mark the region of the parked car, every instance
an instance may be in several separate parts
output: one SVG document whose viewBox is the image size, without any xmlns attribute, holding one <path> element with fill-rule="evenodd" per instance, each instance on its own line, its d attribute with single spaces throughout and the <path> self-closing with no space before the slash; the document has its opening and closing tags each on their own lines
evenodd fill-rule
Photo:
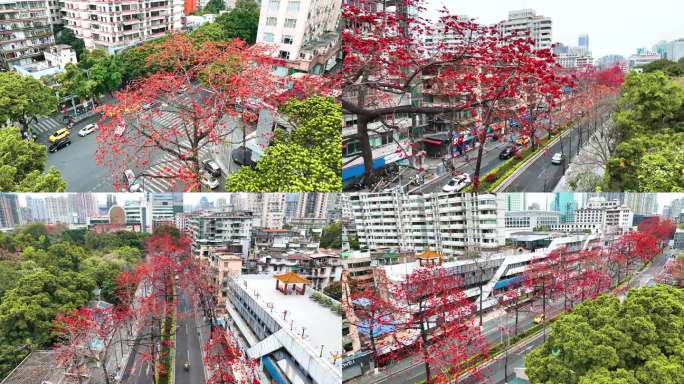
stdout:
<svg viewBox="0 0 684 384">
<path fill-rule="evenodd" d="M 512 145 L 507 147 L 500 153 L 499 158 L 503 160 L 508 159 L 515 155 L 516 151 L 517 153 L 517 148 Z"/>
<path fill-rule="evenodd" d="M 253 155 L 252 151 L 248 148 L 238 147 L 233 150 L 231 154 L 232 160 L 237 164 L 241 166 L 249 166 L 254 169 L 256 167 L 256 163 L 253 159 Z"/>
<path fill-rule="evenodd" d="M 98 125 L 95 123 L 91 124 L 89 124 L 82 128 L 78 133 L 79 136 L 84 137 L 93 132 L 98 128 Z"/>
<path fill-rule="evenodd" d="M 71 143 L 70 139 L 68 137 L 61 139 L 54 142 L 50 145 L 48 149 L 50 153 L 55 153 L 55 152 L 64 148 L 70 145 Z"/>
<path fill-rule="evenodd" d="M 564 154 L 560 152 L 553 154 L 552 161 L 551 159 L 552 164 L 560 165 L 564 160 Z"/>
<path fill-rule="evenodd" d="M 70 135 L 70 130 L 66 127 L 56 131 L 50 136 L 49 137 L 49 141 L 53 143 L 54 143 L 67 137 Z"/>
<path fill-rule="evenodd" d="M 218 179 L 214 177 L 210 174 L 205 171 L 201 173 L 201 183 L 205 186 L 212 190 L 213 190 L 219 187 L 220 183 L 219 179 Z"/>
<path fill-rule="evenodd" d="M 128 169 L 124 171 L 124 180 L 127 186 L 128 193 L 129 192 L 142 192 L 142 186 L 137 182 L 137 178 L 133 170 L 129 169 Z"/>
<path fill-rule="evenodd" d="M 210 175 L 217 178 L 221 177 L 222 173 L 221 169 L 215 161 L 211 160 L 206 160 L 202 162 L 203 165 L 203 169 L 207 171 Z"/>
<path fill-rule="evenodd" d="M 521 136 L 517 138 L 516 143 L 517 145 L 522 146 L 526 145 L 529 143 L 530 139 L 528 136 Z"/>
<path fill-rule="evenodd" d="M 459 192 L 466 188 L 466 187 L 472 183 L 471 179 L 469 175 L 465 173 L 454 177 L 447 183 L 447 184 L 443 186 L 442 191 L 445 192 Z"/>
<path fill-rule="evenodd" d="M 118 136 L 122 136 L 125 131 L 126 127 L 125 123 L 123 121 L 119 123 L 119 124 L 115 130 L 114 133 Z"/>
</svg>

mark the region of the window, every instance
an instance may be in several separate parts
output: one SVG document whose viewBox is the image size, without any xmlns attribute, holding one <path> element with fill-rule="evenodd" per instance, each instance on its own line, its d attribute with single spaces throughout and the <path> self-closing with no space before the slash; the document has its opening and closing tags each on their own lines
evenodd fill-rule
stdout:
<svg viewBox="0 0 684 384">
<path fill-rule="evenodd" d="M 297 1 L 291 1 L 293 0 L 289 1 L 287 7 L 287 11 L 292 12 L 298 12 L 300 7 L 300 1 L 296 0 Z"/>
<path fill-rule="evenodd" d="M 293 37 L 289 35 L 284 35 L 282 38 L 282 43 L 285 44 L 292 45 L 293 43 Z"/>
<path fill-rule="evenodd" d="M 263 40 L 266 42 L 274 42 L 274 34 L 269 32 L 265 32 L 263 36 Z"/>
<path fill-rule="evenodd" d="M 280 1 L 278 0 L 270 0 L 269 3 L 269 10 L 274 11 L 278 11 L 280 6 Z"/>
<path fill-rule="evenodd" d="M 280 51 L 279 54 L 279 58 L 284 59 L 289 59 L 290 55 L 291 54 L 287 51 Z"/>
<path fill-rule="evenodd" d="M 343 144 L 342 152 L 342 156 L 345 157 L 353 156 L 361 153 L 360 143 L 358 140 L 354 139 Z"/>
<path fill-rule="evenodd" d="M 266 25 L 269 26 L 276 26 L 277 22 L 277 18 L 275 17 L 267 17 L 266 21 Z"/>
<path fill-rule="evenodd" d="M 285 19 L 285 25 L 284 23 L 285 28 L 295 28 L 296 24 L 296 19 Z"/>
</svg>

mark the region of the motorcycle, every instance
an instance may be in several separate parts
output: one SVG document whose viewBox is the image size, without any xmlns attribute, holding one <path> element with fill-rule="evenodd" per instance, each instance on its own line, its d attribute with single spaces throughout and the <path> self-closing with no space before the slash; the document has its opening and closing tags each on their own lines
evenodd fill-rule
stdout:
<svg viewBox="0 0 684 384">
<path fill-rule="evenodd" d="M 184 367 L 185 371 L 189 371 L 190 366 L 190 362 L 185 361 L 187 362 L 184 363 Z"/>
</svg>

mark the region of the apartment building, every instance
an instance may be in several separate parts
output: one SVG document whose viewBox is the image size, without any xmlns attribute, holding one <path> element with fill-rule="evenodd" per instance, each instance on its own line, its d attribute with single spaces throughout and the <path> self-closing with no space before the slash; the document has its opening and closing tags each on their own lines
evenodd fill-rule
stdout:
<svg viewBox="0 0 684 384">
<path fill-rule="evenodd" d="M 677 229 L 674 235 L 673 248 L 675 249 L 684 250 L 684 230 L 682 229 Z"/>
<path fill-rule="evenodd" d="M 66 27 L 74 31 L 76 36 L 84 40 L 86 49 L 103 49 L 111 53 L 139 44 L 147 40 L 164 36 L 168 31 L 181 29 L 184 6 L 183 0 L 120 0 L 113 2 L 104 2 L 96 0 L 64 0 L 64 5 L 62 9 L 62 17 Z"/>
<path fill-rule="evenodd" d="M 503 195 L 442 193 L 418 195 L 410 195 L 395 191 L 394 192 L 350 194 L 349 199 L 351 203 L 360 246 L 369 250 L 386 249 L 421 252 L 430 249 L 440 252 L 447 258 L 460 258 L 471 252 L 484 252 L 493 251 L 505 245 L 505 224 Z"/>
<path fill-rule="evenodd" d="M 550 227 L 554 225 L 560 224 L 561 214 L 560 212 L 549 211 L 529 210 L 531 211 L 510 211 L 505 213 L 505 227 L 508 232 L 531 231 L 538 227 Z"/>
<path fill-rule="evenodd" d="M 189 223 L 192 235 L 192 249 L 194 257 L 208 258 L 210 251 L 217 249 L 224 249 L 228 247 L 239 247 L 239 250 L 233 248 L 233 252 L 242 255 L 243 260 L 247 259 L 250 250 L 252 221 L 252 212 L 209 212 L 199 214 L 191 218 Z"/>
<path fill-rule="evenodd" d="M 534 42 L 533 49 L 550 49 L 552 46 L 552 34 L 553 24 L 550 18 L 539 15 L 532 9 L 523 9 L 509 12 L 508 20 L 500 22 L 497 27 L 502 36 L 511 36 L 515 35 L 522 38 L 531 38 Z"/>
<path fill-rule="evenodd" d="M 44 51 L 54 43 L 54 38 L 51 26 L 50 10 L 45 0 L 0 0 L 0 69 L 8 70 L 14 65 L 20 66 L 29 65 L 43 59 Z"/>
<path fill-rule="evenodd" d="M 262 0 L 257 36 L 257 42 L 274 44 L 276 56 L 286 61 L 285 65 L 276 67 L 276 73 L 283 76 L 298 72 L 321 74 L 335 66 L 337 56 L 340 51 L 341 41 L 339 30 L 340 25 L 342 0 Z"/>
</svg>

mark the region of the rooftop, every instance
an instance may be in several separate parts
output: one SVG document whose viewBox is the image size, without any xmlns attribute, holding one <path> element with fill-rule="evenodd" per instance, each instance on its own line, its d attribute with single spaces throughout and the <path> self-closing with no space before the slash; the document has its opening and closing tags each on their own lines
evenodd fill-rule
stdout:
<svg viewBox="0 0 684 384">
<path fill-rule="evenodd" d="M 57 366 L 56 357 L 56 353 L 52 351 L 33 351 L 2 381 L 2 384 L 31 384 L 47 382 L 56 383 L 62 383 L 65 376 L 65 370 Z"/>
<path fill-rule="evenodd" d="M 300 336 L 304 330 L 306 344 L 318 355 L 322 345 L 324 348 L 323 357 L 330 361 L 331 353 L 342 353 L 342 339 L 341 335 L 342 325 L 342 320 L 341 316 L 309 298 L 312 290 L 307 289 L 305 295 L 286 295 L 276 290 L 274 277 L 270 275 L 242 275 L 237 279 L 242 287 L 246 286 L 245 291 L 254 297 L 254 293 L 258 293 L 258 302 L 270 311 L 282 326 L 287 329 L 291 329 Z"/>
<path fill-rule="evenodd" d="M 289 284 L 311 284 L 311 281 L 294 272 L 291 271 L 280 275 L 274 275 L 273 278 L 284 283 Z"/>
</svg>

